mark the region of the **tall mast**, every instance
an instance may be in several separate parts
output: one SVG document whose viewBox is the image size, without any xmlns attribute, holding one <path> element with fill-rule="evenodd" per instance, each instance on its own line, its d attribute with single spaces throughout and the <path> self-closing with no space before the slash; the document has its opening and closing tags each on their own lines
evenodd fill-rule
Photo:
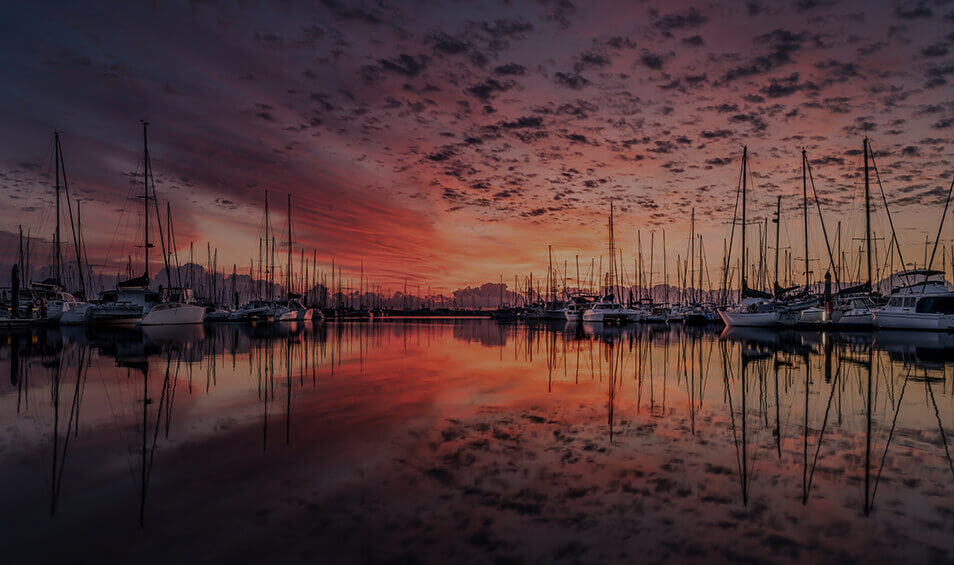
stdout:
<svg viewBox="0 0 954 565">
<path fill-rule="evenodd" d="M 810 284 L 809 265 L 808 234 L 807 199 L 807 160 L 806 151 L 803 147 L 802 154 L 802 167 L 803 189 L 803 221 L 804 225 L 805 273 L 805 287 L 806 293 L 809 289 Z"/>
<path fill-rule="evenodd" d="M 867 281 L 869 293 L 872 291 L 872 243 L 871 229 L 870 206 L 870 190 L 869 173 L 868 152 L 869 150 L 868 139 L 866 136 L 863 141 L 864 164 L 865 186 L 865 203 L 866 225 L 866 236 L 867 276 Z"/>
<path fill-rule="evenodd" d="M 148 188 L 149 170 L 150 166 L 149 161 L 147 137 L 147 132 L 148 122 L 143 121 L 144 165 L 143 175 L 144 183 L 144 234 L 145 238 L 144 245 L 145 270 L 144 275 L 147 286 L 149 283 L 149 250 L 150 246 L 149 237 L 149 192 Z"/>
<path fill-rule="evenodd" d="M 615 271 L 614 267 L 615 263 L 615 249 L 613 229 L 613 204 L 611 200 L 610 214 L 608 226 L 609 226 L 609 241 L 608 239 L 609 247 L 609 276 L 608 285 L 613 288 L 615 281 Z"/>
<path fill-rule="evenodd" d="M 269 256 L 270 235 L 269 222 L 269 212 L 268 191 L 265 189 L 265 261 L 266 265 L 265 272 L 266 294 L 268 299 L 271 300 L 272 296 L 272 281 L 273 265 Z"/>
<path fill-rule="evenodd" d="M 551 301 L 554 299 L 553 294 L 553 279 L 552 256 L 552 246 L 548 244 L 548 265 L 547 286 L 548 284 L 547 293 L 550 295 L 549 300 Z"/>
<path fill-rule="evenodd" d="M 746 276 L 747 272 L 746 243 L 746 197 L 747 157 L 747 148 L 745 145 L 743 148 L 742 173 L 742 216 L 741 239 L 741 287 L 743 291 L 747 286 L 747 280 Z"/>
<path fill-rule="evenodd" d="M 666 244 L 665 230 L 663 228 L 662 233 L 663 263 L 664 277 L 665 303 L 667 305 L 669 304 L 670 296 L 670 291 L 668 283 L 667 249 Z"/>
<path fill-rule="evenodd" d="M 291 203 L 290 192 L 287 197 L 288 225 L 288 234 L 287 273 L 287 277 L 286 298 L 289 298 L 289 293 L 291 292 L 293 280 L 292 267 L 292 241 L 291 218 Z"/>
<path fill-rule="evenodd" d="M 776 237 L 775 246 L 774 269 L 774 286 L 777 287 L 779 279 L 778 272 L 779 253 L 780 241 L 780 222 L 781 224 L 780 207 L 781 198 L 780 194 L 777 198 L 777 208 L 774 220 L 776 224 Z"/>
<path fill-rule="evenodd" d="M 689 264 L 689 272 L 688 277 L 689 285 L 692 284 L 694 277 L 693 273 L 694 267 L 694 247 L 695 243 L 694 224 L 694 206 L 691 210 L 690 237 Z M 687 284 L 688 302 L 692 302 L 694 299 L 694 293 Z"/>
<path fill-rule="evenodd" d="M 54 245 L 55 247 L 55 277 L 57 284 L 62 284 L 62 278 L 61 239 L 60 216 L 60 148 L 59 131 L 54 131 L 55 141 L 55 210 L 56 216 L 55 239 Z"/>
</svg>

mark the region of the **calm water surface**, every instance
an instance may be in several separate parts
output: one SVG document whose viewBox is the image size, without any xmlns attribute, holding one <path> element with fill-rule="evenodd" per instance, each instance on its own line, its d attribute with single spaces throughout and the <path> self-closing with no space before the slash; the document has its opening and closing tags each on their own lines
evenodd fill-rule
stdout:
<svg viewBox="0 0 954 565">
<path fill-rule="evenodd" d="M 954 336 L 945 334 L 839 333 L 693 330 L 668 327 L 612 329 L 557 325 L 504 325 L 488 320 L 396 320 L 259 327 L 230 325 L 146 330 L 54 330 L 0 336 L 0 501 L 4 560 L 8 563 L 64 561 L 89 563 L 285 561 L 334 562 L 685 562 L 754 561 L 941 562 L 954 560 L 954 467 L 952 463 Z"/>
</svg>

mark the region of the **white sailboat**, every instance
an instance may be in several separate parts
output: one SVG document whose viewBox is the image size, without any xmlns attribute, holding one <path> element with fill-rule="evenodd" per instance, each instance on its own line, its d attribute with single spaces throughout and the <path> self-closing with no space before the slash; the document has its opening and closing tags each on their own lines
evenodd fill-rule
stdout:
<svg viewBox="0 0 954 565">
<path fill-rule="evenodd" d="M 777 302 L 770 294 L 748 288 L 747 279 L 746 218 L 747 168 L 747 147 L 743 147 L 741 174 L 741 301 L 738 305 L 720 310 L 719 315 L 727 326 L 734 327 L 771 327 L 788 322 L 790 315 L 781 310 Z"/>
</svg>

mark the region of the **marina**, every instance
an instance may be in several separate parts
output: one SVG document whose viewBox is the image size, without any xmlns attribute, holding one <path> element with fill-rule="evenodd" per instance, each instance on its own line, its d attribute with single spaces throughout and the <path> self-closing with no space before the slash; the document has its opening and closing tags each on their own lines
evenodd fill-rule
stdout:
<svg viewBox="0 0 954 565">
<path fill-rule="evenodd" d="M 603 0 L 465 1 L 293 0 L 143 2 L 36 0 L 5 5 L 0 104 L 0 553 L 11 564 L 616 564 L 954 563 L 954 77 L 954 2 L 942 0 L 680 2 Z"/>
</svg>

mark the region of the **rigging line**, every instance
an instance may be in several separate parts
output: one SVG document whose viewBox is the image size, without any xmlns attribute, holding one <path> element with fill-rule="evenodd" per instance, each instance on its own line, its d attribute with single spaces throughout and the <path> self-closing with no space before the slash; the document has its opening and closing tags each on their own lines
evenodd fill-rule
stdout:
<svg viewBox="0 0 954 565">
<path fill-rule="evenodd" d="M 814 182 L 811 165 L 806 157 L 806 164 L 814 198 L 820 221 L 830 261 L 830 268 L 835 274 L 836 288 L 840 290 L 840 280 L 838 272 L 835 266 L 835 262 L 828 236 L 826 226 L 822 214 L 820 204 Z"/>
<path fill-rule="evenodd" d="M 806 497 L 810 492 L 813 480 L 813 476 L 815 471 L 823 439 L 829 416 L 830 410 L 843 364 L 839 363 L 831 386 L 831 390 L 817 444 L 806 488 Z"/>
<path fill-rule="evenodd" d="M 954 474 L 954 461 L 951 456 L 947 441 L 938 407 L 929 378 L 925 381 L 934 408 L 935 416 L 937 420 L 942 441 L 948 463 L 953 476 Z"/>
<path fill-rule="evenodd" d="M 873 508 L 873 504 L 886 460 L 886 455 L 895 431 L 897 422 L 901 407 L 903 398 L 910 375 L 910 370 L 906 373 L 898 399 L 890 430 L 881 459 L 871 495 L 871 499 L 869 503 L 869 511 Z"/>
<path fill-rule="evenodd" d="M 81 289 L 85 296 L 85 285 L 82 266 L 80 246 L 77 236 L 77 228 L 74 219 L 71 201 L 66 174 L 65 165 L 62 153 L 62 145 L 60 144 L 59 158 L 60 168 L 62 173 L 64 188 L 66 199 L 66 206 L 69 213 L 70 225 L 73 238 L 74 249 L 76 254 L 78 275 Z"/>
<path fill-rule="evenodd" d="M 740 162 L 740 170 L 737 185 L 736 197 L 734 207 L 732 226 L 730 232 L 730 234 L 727 257 L 725 259 L 723 278 L 723 287 L 727 289 L 729 282 L 729 271 L 731 264 L 733 245 L 734 247 L 734 240 L 735 228 L 738 214 L 738 210 L 741 193 L 742 181 L 742 165 Z M 723 301 L 725 301 L 725 296 L 723 296 Z"/>
<path fill-rule="evenodd" d="M 952 194 L 954 191 L 954 178 L 949 189 L 944 208 L 939 225 L 938 232 L 932 251 L 929 263 L 925 266 L 929 271 L 933 264 L 938 245 L 940 241 L 943 227 L 949 206 Z M 927 279 L 925 279 L 924 286 L 922 286 L 922 292 L 927 283 Z"/>
<path fill-rule="evenodd" d="M 873 149 L 872 151 L 870 141 L 868 143 L 869 152 L 868 152 L 874 169 L 887 216 L 894 240 L 901 264 L 902 271 L 905 269 L 905 264 L 901 250 L 899 241 L 897 237 L 892 218 L 886 197 L 882 182 L 880 178 L 880 173 L 876 163 Z"/>
<path fill-rule="evenodd" d="M 732 371 L 729 364 L 725 341 L 721 342 L 723 362 L 723 375 L 725 388 L 728 398 L 730 417 L 736 454 L 737 466 L 739 473 L 740 483 L 744 493 L 745 485 L 742 472 L 742 462 L 737 432 L 730 384 L 729 384 Z"/>
</svg>

